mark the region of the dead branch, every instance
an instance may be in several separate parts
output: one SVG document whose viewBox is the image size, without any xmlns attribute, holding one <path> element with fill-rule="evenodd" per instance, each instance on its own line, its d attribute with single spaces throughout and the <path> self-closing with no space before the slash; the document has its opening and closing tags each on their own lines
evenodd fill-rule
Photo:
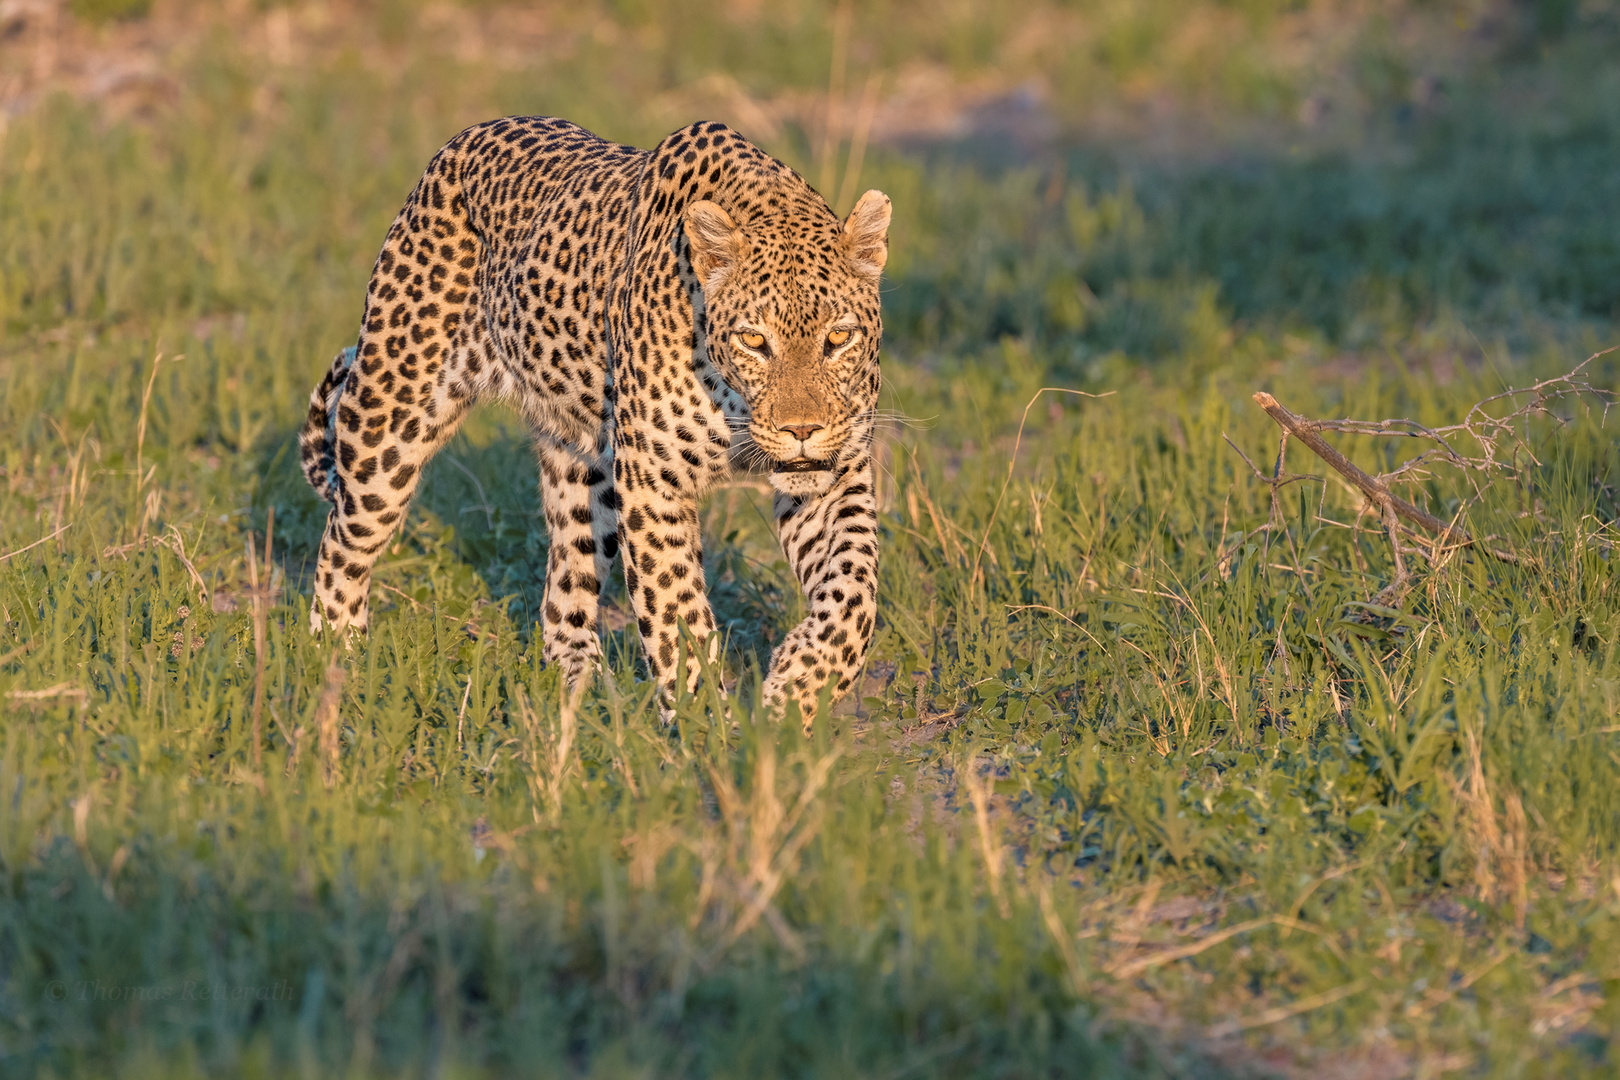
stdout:
<svg viewBox="0 0 1620 1080">
<path fill-rule="evenodd" d="M 1466 531 L 1419 508 L 1394 493 L 1381 478 L 1373 477 L 1358 467 L 1321 437 L 1319 430 L 1336 422 L 1313 421 L 1289 410 L 1269 394 L 1262 391 L 1254 394 L 1253 399 L 1290 435 L 1302 442 L 1327 464 L 1357 487 L 1368 501 L 1380 510 L 1393 539 L 1396 533 L 1392 515 L 1428 531 L 1440 540 L 1458 547 L 1472 547 L 1501 561 L 1516 565 L 1539 565 L 1533 558 L 1484 545 Z"/>
<path fill-rule="evenodd" d="M 1480 473 L 1508 474 L 1517 471 L 1516 457 L 1520 452 L 1534 464 L 1541 464 L 1517 427 L 1534 415 L 1549 416 L 1562 425 L 1566 421 L 1552 412 L 1550 406 L 1563 398 L 1594 397 L 1603 404 L 1604 419 L 1617 397 L 1612 391 L 1592 385 L 1584 373 L 1593 362 L 1620 348 L 1615 345 L 1594 354 L 1563 375 L 1541 380 L 1531 386 L 1506 390 L 1475 403 L 1460 423 L 1431 428 L 1409 419 L 1309 421 L 1314 430 L 1387 437 L 1421 438 L 1434 442 L 1438 448 L 1381 477 L 1384 481 L 1441 455 L 1451 464 Z M 1474 440 L 1479 454 L 1471 457 L 1452 444 L 1462 435 Z M 1502 402 L 1514 403 L 1514 409 L 1501 415 L 1494 414 L 1489 407 Z M 1501 458 L 1505 445 L 1513 448 L 1513 458 L 1504 462 Z"/>
<path fill-rule="evenodd" d="M 1395 576 L 1373 601 L 1376 605 L 1397 608 L 1417 576 L 1409 559 L 1417 554 L 1437 569 L 1448 554 L 1467 547 L 1512 566 L 1540 568 L 1540 560 L 1476 537 L 1459 525 L 1462 507 L 1451 521 L 1443 520 L 1395 493 L 1393 484 L 1428 480 L 1434 465 L 1452 466 L 1473 492 L 1464 505 L 1477 504 L 1497 479 L 1526 480 L 1525 469 L 1542 464 L 1531 444 L 1530 419 L 1541 415 L 1561 426 L 1570 422 L 1551 407 L 1563 399 L 1593 399 L 1602 405 L 1603 421 L 1620 398 L 1612 391 L 1592 384 L 1586 370 L 1599 358 L 1620 349 L 1620 344 L 1593 354 L 1565 374 L 1524 387 L 1506 390 L 1475 403 L 1459 423 L 1432 427 L 1407 418 L 1319 420 L 1297 415 L 1266 392 L 1256 392 L 1252 397 L 1282 429 L 1275 468 L 1268 475 L 1228 437 L 1227 441 L 1272 494 L 1272 519 L 1263 529 L 1277 528 L 1280 489 L 1288 484 L 1322 478 L 1285 471 L 1286 452 L 1290 437 L 1296 438 L 1351 484 L 1366 500 L 1362 513 L 1375 513 L 1390 542 Z M 1387 438 L 1416 438 L 1432 445 L 1377 477 L 1360 469 L 1321 436 L 1324 431 Z"/>
</svg>

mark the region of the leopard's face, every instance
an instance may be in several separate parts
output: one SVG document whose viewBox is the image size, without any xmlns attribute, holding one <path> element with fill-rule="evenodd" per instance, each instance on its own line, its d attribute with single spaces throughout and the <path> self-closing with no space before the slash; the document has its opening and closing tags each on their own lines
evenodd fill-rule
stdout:
<svg viewBox="0 0 1620 1080">
<path fill-rule="evenodd" d="M 867 193 L 843 224 L 830 216 L 818 222 L 787 214 L 759 218 L 741 230 L 712 202 L 689 206 L 686 219 L 693 268 L 703 286 L 709 356 L 750 408 L 747 436 L 755 450 L 752 463 L 769 468 L 772 485 L 788 495 L 809 496 L 829 490 L 838 468 L 867 450 L 880 383 L 879 352 L 882 332 L 878 281 L 886 257 L 889 199 L 876 191 Z"/>
</svg>

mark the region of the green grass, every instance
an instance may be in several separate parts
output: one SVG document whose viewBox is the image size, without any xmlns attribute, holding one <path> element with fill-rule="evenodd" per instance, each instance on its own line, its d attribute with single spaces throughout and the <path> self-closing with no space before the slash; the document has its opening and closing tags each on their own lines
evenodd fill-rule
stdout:
<svg viewBox="0 0 1620 1080">
<path fill-rule="evenodd" d="M 375 246 L 429 153 L 464 123 L 509 110 L 559 112 L 644 144 L 660 134 L 635 99 L 723 69 L 760 95 L 825 85 L 826 13 L 808 5 L 736 22 L 687 8 L 557 11 L 576 44 L 521 70 L 484 65 L 410 38 L 414 6 L 386 3 L 300 66 L 268 69 L 220 26 L 202 32 L 174 101 L 129 122 L 61 97 L 11 119 L 0 148 L 0 956 L 0 1070 L 9 1075 L 902 1076 L 1607 1075 L 1620 1055 L 1620 575 L 1614 560 L 1620 451 L 1600 409 L 1565 402 L 1524 429 L 1540 463 L 1464 505 L 1465 479 L 1444 467 L 1413 487 L 1430 508 L 1539 558 L 1536 570 L 1457 553 L 1423 573 L 1399 612 L 1366 610 L 1395 572 L 1382 535 L 1352 529 L 1360 504 L 1337 482 L 1268 489 L 1222 438 L 1269 464 L 1278 432 L 1248 396 L 1262 388 L 1304 415 L 1456 421 L 1476 399 L 1569 367 L 1620 335 L 1619 100 L 1611 7 L 1507 9 L 1511 34 L 1448 59 L 1445 107 L 1397 109 L 1420 54 L 1376 20 L 1348 26 L 1341 77 L 1361 111 L 1330 132 L 1270 138 L 1312 86 L 1266 58 L 1289 5 L 1217 5 L 1198 13 L 1224 29 L 1177 71 L 1161 55 L 1177 21 L 1155 4 L 1109 8 L 1090 52 L 1033 54 L 1065 136 L 1030 159 L 981 145 L 871 151 L 862 178 L 895 198 L 885 366 L 889 405 L 921 419 L 888 441 L 879 640 L 858 699 L 801 734 L 745 710 L 770 647 L 801 609 L 754 489 L 721 490 L 705 509 L 706 548 L 736 693 L 681 702 L 673 728 L 660 726 L 632 633 L 610 631 L 607 668 L 569 728 L 532 632 L 544 557 L 531 455 L 511 417 L 483 409 L 441 457 L 377 576 L 371 637 L 336 655 L 305 632 L 308 569 L 326 511 L 298 477 L 294 437 L 310 385 L 348 339 Z M 1018 27 L 976 6 L 943 20 L 899 4 L 855 18 L 870 66 L 929 60 L 970 76 L 1006 63 Z M 1173 154 L 1098 137 L 1084 122 L 1087 95 L 1127 99 L 1142 86 L 1203 100 L 1228 126 Z M 274 510 L 260 744 L 251 743 L 256 666 L 247 542 L 261 543 Z M 1369 470 L 1402 460 L 1400 445 L 1332 436 Z M 773 149 L 813 173 L 814 134 L 787 124 Z M 1614 388 L 1617 353 L 1591 373 Z"/>
</svg>

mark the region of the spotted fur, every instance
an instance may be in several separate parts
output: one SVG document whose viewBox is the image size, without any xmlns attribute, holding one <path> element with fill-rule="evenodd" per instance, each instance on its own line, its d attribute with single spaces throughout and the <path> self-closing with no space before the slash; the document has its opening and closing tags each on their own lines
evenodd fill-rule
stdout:
<svg viewBox="0 0 1620 1080">
<path fill-rule="evenodd" d="M 366 628 L 371 569 L 401 521 L 426 464 L 477 399 L 509 398 L 533 429 L 550 540 L 543 611 L 544 656 L 578 686 L 599 659 L 598 604 L 613 560 L 619 552 L 650 672 L 668 691 L 677 673 L 682 625 L 716 654 L 715 626 L 702 570 L 697 501 L 742 458 L 771 469 L 780 542 L 806 594 L 809 613 L 773 653 L 765 694 L 776 706 L 793 699 L 810 716 L 822 691 L 844 694 L 863 663 L 874 632 L 878 549 L 871 450 L 881 328 L 878 279 L 886 259 L 889 199 L 870 190 L 843 223 L 801 178 L 720 123 L 697 124 L 672 134 L 650 152 L 611 143 L 561 119 L 525 117 L 488 122 L 463 131 L 435 156 L 390 230 L 370 280 L 359 342 L 341 353 L 312 395 L 300 446 L 306 477 L 333 506 L 321 544 L 310 629 Z"/>
</svg>

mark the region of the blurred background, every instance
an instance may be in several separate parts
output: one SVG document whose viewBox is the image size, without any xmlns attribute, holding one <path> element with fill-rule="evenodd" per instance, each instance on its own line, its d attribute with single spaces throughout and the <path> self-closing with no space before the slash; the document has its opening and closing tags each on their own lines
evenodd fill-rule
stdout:
<svg viewBox="0 0 1620 1080">
<path fill-rule="evenodd" d="M 613 139 L 645 145 L 696 118 L 723 119 L 805 174 L 843 212 L 866 186 L 883 186 L 897 206 L 887 314 L 890 347 L 914 358 L 1017 346 L 1066 379 L 1101 383 L 1142 365 L 1231 363 L 1238 351 L 1414 349 L 1427 355 L 1604 335 L 1620 313 L 1620 6 L 1610 0 L 1209 0 L 782 2 L 550 2 L 0 0 L 0 321 L 10 338 L 68 326 L 254 317 L 283 320 L 296 299 L 300 346 L 327 353 L 351 337 L 361 284 L 386 225 L 430 154 L 464 125 L 506 113 L 562 114 Z"/>
</svg>

